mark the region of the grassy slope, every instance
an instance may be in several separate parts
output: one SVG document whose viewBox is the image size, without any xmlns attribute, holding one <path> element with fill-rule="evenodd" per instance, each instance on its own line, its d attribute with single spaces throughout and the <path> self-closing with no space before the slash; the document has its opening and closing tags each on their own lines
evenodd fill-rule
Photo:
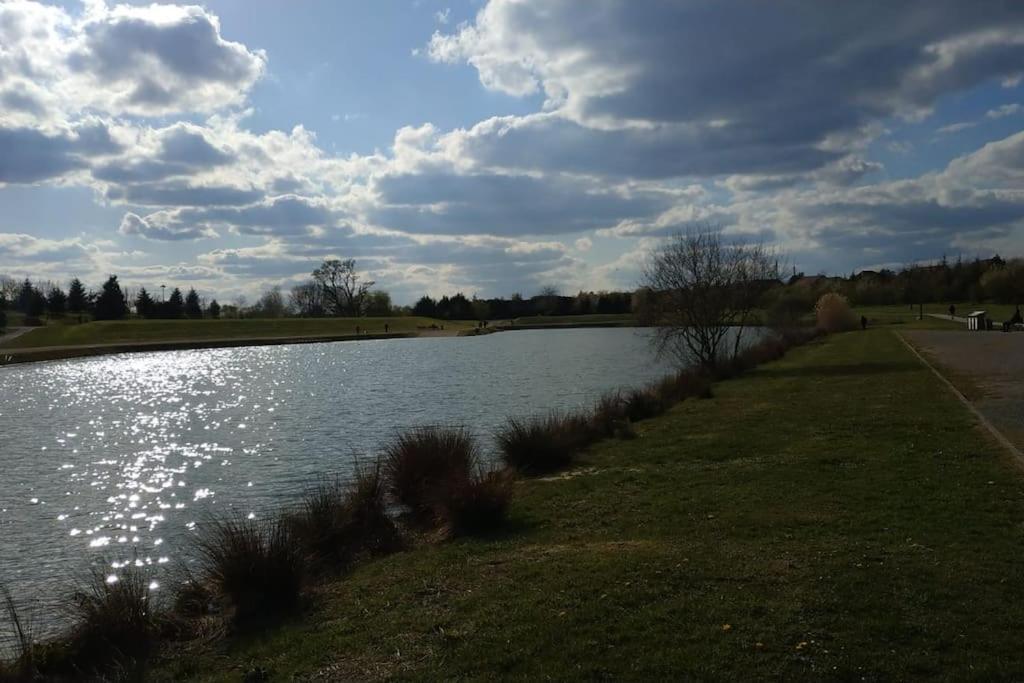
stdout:
<svg viewBox="0 0 1024 683">
<path fill-rule="evenodd" d="M 354 333 L 357 324 L 363 332 L 383 333 L 385 323 L 389 324 L 390 332 L 412 332 L 419 326 L 428 326 L 433 323 L 445 325 L 446 329 L 464 329 L 467 324 L 439 321 L 417 317 L 393 317 L 389 318 L 332 318 L 302 319 L 296 318 L 221 320 L 135 320 L 92 322 L 81 324 L 55 324 L 34 330 L 16 339 L 4 348 L 32 348 L 50 346 L 81 345 L 132 342 L 274 337 L 289 337 L 346 334 Z"/>
<path fill-rule="evenodd" d="M 683 672 L 713 678 L 792 677 L 1024 676 L 1019 603 L 1024 599 L 1024 477 L 1007 456 L 980 437 L 967 413 L 886 329 L 841 335 L 801 350 L 744 378 L 718 385 L 715 399 L 682 403 L 666 416 L 639 426 L 639 440 L 606 442 L 593 449 L 577 476 L 523 483 L 513 510 L 515 527 L 506 537 L 423 548 L 368 564 L 318 595 L 311 615 L 275 630 L 174 658 L 161 673 L 237 680 L 242 672 L 259 665 L 277 677 L 318 672 L 329 677 L 401 676 L 424 679 L 447 677 L 666 677 Z"/>
<path fill-rule="evenodd" d="M 556 315 L 546 316 L 523 316 L 515 319 L 516 324 L 539 325 L 563 325 L 572 324 L 577 325 L 612 324 L 630 325 L 635 324 L 635 317 L 631 314 L 587 314 L 585 315 L 570 315 L 560 316 Z"/>
</svg>

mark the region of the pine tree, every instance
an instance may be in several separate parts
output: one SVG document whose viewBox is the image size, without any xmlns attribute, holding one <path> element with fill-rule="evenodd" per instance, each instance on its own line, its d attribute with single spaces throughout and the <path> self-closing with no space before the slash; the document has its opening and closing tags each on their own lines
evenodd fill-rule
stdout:
<svg viewBox="0 0 1024 683">
<path fill-rule="evenodd" d="M 16 304 L 16 309 L 24 313 L 28 314 L 30 306 L 31 306 L 34 289 L 30 279 L 26 278 L 21 286 Z"/>
<path fill-rule="evenodd" d="M 200 302 L 199 296 L 194 288 L 190 288 L 184 302 L 184 308 L 186 316 L 190 318 L 202 318 L 202 308 Z"/>
<path fill-rule="evenodd" d="M 155 303 L 144 287 L 142 287 L 137 296 L 135 302 L 136 314 L 143 317 L 149 317 L 154 313 Z"/>
<path fill-rule="evenodd" d="M 87 296 L 84 286 L 78 278 L 74 278 L 70 284 L 67 300 L 67 309 L 73 313 L 79 314 L 85 311 L 87 307 Z"/>
<path fill-rule="evenodd" d="M 115 320 L 122 319 L 128 314 L 128 307 L 122 290 L 115 275 L 111 275 L 104 284 L 102 290 L 95 303 L 95 319 L 100 320 Z"/>
<path fill-rule="evenodd" d="M 56 316 L 61 316 L 65 313 L 67 300 L 67 296 L 60 288 L 55 286 L 50 291 L 47 297 L 47 308 L 50 314 Z"/>
<path fill-rule="evenodd" d="M 184 300 L 181 292 L 179 288 L 175 288 L 172 292 L 166 303 L 166 308 L 165 313 L 168 318 L 181 318 L 184 312 Z"/>
<path fill-rule="evenodd" d="M 219 319 L 221 312 L 221 307 L 215 298 L 213 299 L 210 304 L 208 308 L 208 312 L 210 317 L 214 319 Z"/>
</svg>

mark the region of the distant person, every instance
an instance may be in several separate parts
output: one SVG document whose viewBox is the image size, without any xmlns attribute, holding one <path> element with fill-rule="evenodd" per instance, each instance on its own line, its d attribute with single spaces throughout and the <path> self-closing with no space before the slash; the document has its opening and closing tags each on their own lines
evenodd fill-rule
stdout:
<svg viewBox="0 0 1024 683">
<path fill-rule="evenodd" d="M 862 330 L 866 330 L 867 325 L 868 321 L 866 317 L 862 315 L 861 318 L 861 324 Z"/>
<path fill-rule="evenodd" d="M 1017 305 L 1013 316 L 1003 324 L 1003 331 L 1006 332 L 1012 331 L 1014 326 L 1024 323 L 1024 318 L 1022 315 L 1019 304 Z"/>
<path fill-rule="evenodd" d="M 956 309 L 955 305 L 951 304 L 949 307 L 949 313 L 950 319 L 953 319 L 955 316 Z"/>
<path fill-rule="evenodd" d="M 385 323 L 384 328 L 385 334 L 388 334 L 389 332 L 389 324 Z"/>
<path fill-rule="evenodd" d="M 355 330 L 356 335 L 359 335 L 360 333 L 360 326 L 358 325 L 356 325 Z"/>
</svg>

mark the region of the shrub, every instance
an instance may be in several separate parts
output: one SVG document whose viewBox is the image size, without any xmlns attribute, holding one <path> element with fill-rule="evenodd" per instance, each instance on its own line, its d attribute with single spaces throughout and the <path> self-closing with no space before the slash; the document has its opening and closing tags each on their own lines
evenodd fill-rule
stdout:
<svg viewBox="0 0 1024 683">
<path fill-rule="evenodd" d="M 664 413 L 669 404 L 662 396 L 659 390 L 659 386 L 632 390 L 625 395 L 625 409 L 626 417 L 633 422 L 644 420 Z"/>
<path fill-rule="evenodd" d="M 857 322 L 846 298 L 838 293 L 826 293 L 820 297 L 815 307 L 817 322 L 817 326 L 828 332 L 838 332 L 853 329 L 857 326 Z"/>
<path fill-rule="evenodd" d="M 288 516 L 288 522 L 303 550 L 322 565 L 340 567 L 348 566 L 360 554 L 376 554 L 394 549 L 399 545 L 399 534 L 387 510 L 384 479 L 377 461 L 371 468 L 365 470 L 357 468 L 354 479 L 347 482 L 337 478 L 323 481 L 306 493 L 298 511 Z"/>
<path fill-rule="evenodd" d="M 507 471 L 492 470 L 475 472 L 469 479 L 451 481 L 441 490 L 436 507 L 436 520 L 439 526 L 452 536 L 476 535 L 490 533 L 500 528 L 505 522 L 512 493 L 512 480 Z"/>
<path fill-rule="evenodd" d="M 498 431 L 495 437 L 506 465 L 521 473 L 529 475 L 543 474 L 563 468 L 571 463 L 577 451 L 586 446 L 592 438 L 592 426 L 581 415 L 569 416 L 552 412 L 545 415 L 525 419 L 511 418 Z"/>
<path fill-rule="evenodd" d="M 93 571 L 83 587 L 73 595 L 73 608 L 77 619 L 68 638 L 70 663 L 75 669 L 96 670 L 107 668 L 113 665 L 132 666 L 152 652 L 159 634 L 160 611 L 149 588 L 149 578 L 143 570 L 129 564 L 120 574 L 107 576 L 107 572 L 97 569 Z"/>
<path fill-rule="evenodd" d="M 262 521 L 245 518 L 239 514 L 224 518 L 211 518 L 202 528 L 196 544 L 202 568 L 202 576 L 234 609 L 236 622 L 276 616 L 293 609 L 298 603 L 303 583 L 304 558 L 287 524 L 280 518 Z"/>
<path fill-rule="evenodd" d="M 616 435 L 617 431 L 621 429 L 622 423 L 627 421 L 625 402 L 620 392 L 612 392 L 604 395 L 597 401 L 591 414 L 592 427 L 596 437 L 610 438 Z"/>
<path fill-rule="evenodd" d="M 400 433 L 385 451 L 384 467 L 386 472 L 388 489 L 396 501 L 407 507 L 414 516 L 425 518 L 432 514 L 437 492 L 442 486 L 469 479 L 478 461 L 478 450 L 471 433 L 463 428 L 427 426 Z"/>
</svg>

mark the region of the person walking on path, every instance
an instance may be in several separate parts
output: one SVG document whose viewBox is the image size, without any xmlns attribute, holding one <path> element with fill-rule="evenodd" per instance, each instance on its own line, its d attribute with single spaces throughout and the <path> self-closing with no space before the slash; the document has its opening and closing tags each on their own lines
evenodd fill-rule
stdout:
<svg viewBox="0 0 1024 683">
<path fill-rule="evenodd" d="M 866 329 L 868 322 L 866 316 L 862 315 L 861 318 L 861 324 L 862 330 L 866 330 Z"/>
<path fill-rule="evenodd" d="M 955 317 L 956 307 L 953 303 L 949 307 L 949 314 L 951 320 Z"/>
</svg>

